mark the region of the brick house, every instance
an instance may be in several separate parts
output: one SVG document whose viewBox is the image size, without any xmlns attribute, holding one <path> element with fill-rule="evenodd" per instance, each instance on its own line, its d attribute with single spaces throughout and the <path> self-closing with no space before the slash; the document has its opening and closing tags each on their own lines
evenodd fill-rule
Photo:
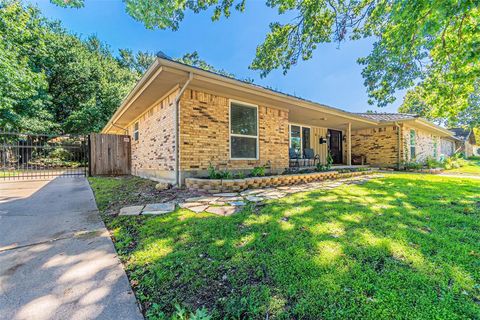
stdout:
<svg viewBox="0 0 480 320">
<path fill-rule="evenodd" d="M 452 128 L 448 130 L 453 132 L 455 137 L 457 138 L 456 144 L 456 148 L 458 152 L 464 152 L 466 157 L 476 156 L 480 156 L 480 142 L 478 137 L 478 133 L 476 134 L 475 130 L 469 130 L 461 128 Z"/>
<path fill-rule="evenodd" d="M 267 166 L 271 172 L 281 173 L 290 165 L 289 150 L 303 156 L 305 149 L 311 149 L 324 164 L 330 151 L 335 165 L 352 165 L 352 159 L 362 158 L 366 164 L 381 166 L 394 166 L 411 158 L 438 157 L 442 154 L 451 154 L 454 150 L 454 139 L 450 131 L 412 115 L 356 114 L 275 91 L 259 86 L 186 65 L 164 58 L 157 58 L 108 122 L 102 132 L 113 134 L 129 134 L 132 138 L 132 171 L 134 175 L 181 184 L 186 177 L 205 176 L 210 165 L 217 168 L 235 171 L 247 171 L 256 166 Z"/>
</svg>

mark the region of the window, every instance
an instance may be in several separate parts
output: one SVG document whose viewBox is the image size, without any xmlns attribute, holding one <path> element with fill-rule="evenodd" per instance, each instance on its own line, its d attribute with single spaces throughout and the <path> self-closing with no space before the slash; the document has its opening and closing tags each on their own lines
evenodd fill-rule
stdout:
<svg viewBox="0 0 480 320">
<path fill-rule="evenodd" d="M 415 159 L 416 155 L 416 134 L 415 130 L 410 130 L 410 158 L 411 160 Z"/>
<path fill-rule="evenodd" d="M 310 148 L 310 128 L 306 127 L 302 127 L 302 149 L 304 150 Z"/>
<path fill-rule="evenodd" d="M 133 137 L 134 141 L 138 141 L 139 139 L 139 123 L 137 122 L 135 122 L 134 127 L 133 133 Z"/>
<path fill-rule="evenodd" d="M 434 138 L 433 147 L 433 156 L 436 160 L 438 157 L 438 145 L 437 138 Z"/>
<path fill-rule="evenodd" d="M 297 155 L 301 155 L 302 146 L 301 139 L 301 131 L 300 126 L 292 125 L 290 127 L 290 147 L 294 149 L 297 154 Z"/>
<path fill-rule="evenodd" d="M 258 110 L 257 106 L 250 105 L 238 102 L 231 101 L 230 106 L 230 155 L 231 159 L 258 159 Z"/>
<path fill-rule="evenodd" d="M 310 132 L 310 128 L 308 127 L 303 127 L 299 125 L 290 125 L 290 147 L 294 149 L 296 153 L 300 156 L 302 156 L 304 150 L 308 148 L 310 148 L 310 141 L 311 137 Z"/>
</svg>

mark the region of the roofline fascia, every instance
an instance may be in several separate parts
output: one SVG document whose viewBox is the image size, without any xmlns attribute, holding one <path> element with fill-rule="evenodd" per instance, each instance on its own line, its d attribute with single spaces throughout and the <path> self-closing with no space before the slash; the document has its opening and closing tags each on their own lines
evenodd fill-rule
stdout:
<svg viewBox="0 0 480 320">
<path fill-rule="evenodd" d="M 435 130 L 442 132 L 450 137 L 455 138 L 453 132 L 452 132 L 449 130 L 441 127 L 432 123 L 427 120 L 420 118 L 416 118 L 413 122 L 417 123 L 417 122 L 427 126 Z"/>
<path fill-rule="evenodd" d="M 165 59 L 157 58 L 162 66 L 169 67 L 167 70 L 175 69 L 180 70 L 186 73 L 193 73 L 196 79 L 219 85 L 223 85 L 227 84 L 231 88 L 242 89 L 242 91 L 263 96 L 269 98 L 275 97 L 277 101 L 294 101 L 296 105 L 318 111 L 320 107 L 324 111 L 334 115 L 341 116 L 353 120 L 362 122 L 373 125 L 379 125 L 380 122 L 363 118 L 350 112 L 313 102 L 308 101 L 264 88 L 256 86 L 234 79 L 230 78 L 197 68 L 186 65 Z"/>
</svg>

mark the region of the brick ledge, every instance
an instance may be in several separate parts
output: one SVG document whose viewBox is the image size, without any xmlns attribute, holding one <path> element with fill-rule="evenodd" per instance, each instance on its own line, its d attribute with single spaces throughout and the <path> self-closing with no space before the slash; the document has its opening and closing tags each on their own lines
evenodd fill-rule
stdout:
<svg viewBox="0 0 480 320">
<path fill-rule="evenodd" d="M 292 174 L 271 176 L 259 177 L 252 177 L 240 179 L 222 179 L 188 178 L 185 179 L 186 187 L 191 190 L 209 192 L 209 193 L 232 192 L 242 191 L 251 188 L 259 188 L 290 185 L 330 179 L 336 179 L 354 177 L 374 173 L 374 170 L 367 170 L 369 171 L 364 171 L 340 173 L 337 171 L 319 172 L 298 174 Z"/>
</svg>

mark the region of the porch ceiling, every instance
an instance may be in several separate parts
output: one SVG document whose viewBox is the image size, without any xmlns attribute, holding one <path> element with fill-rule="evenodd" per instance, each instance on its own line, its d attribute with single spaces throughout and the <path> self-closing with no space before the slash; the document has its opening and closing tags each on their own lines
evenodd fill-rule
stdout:
<svg viewBox="0 0 480 320">
<path fill-rule="evenodd" d="M 289 121 L 292 123 L 306 125 L 308 126 L 321 127 L 332 129 L 344 130 L 348 127 L 348 123 L 351 123 L 351 129 L 354 130 L 367 128 L 372 127 L 376 125 L 375 123 L 365 122 L 351 117 L 328 113 L 321 110 L 315 110 L 304 108 L 300 108 L 292 105 L 289 109 Z"/>
</svg>

